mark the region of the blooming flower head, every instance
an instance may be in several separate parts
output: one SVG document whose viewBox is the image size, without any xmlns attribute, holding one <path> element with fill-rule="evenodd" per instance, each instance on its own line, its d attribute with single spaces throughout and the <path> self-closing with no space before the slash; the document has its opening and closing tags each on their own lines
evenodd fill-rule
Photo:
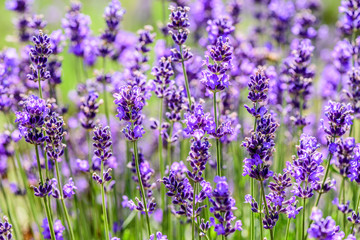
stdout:
<svg viewBox="0 0 360 240">
<path fill-rule="evenodd" d="M 149 240 L 166 240 L 168 239 L 166 235 L 164 235 L 160 232 L 157 232 L 155 236 L 154 234 L 151 235 Z"/>
<path fill-rule="evenodd" d="M 61 220 L 56 220 L 53 225 L 56 240 L 63 240 L 63 232 L 65 229 L 66 228 L 62 225 Z M 47 239 L 51 239 L 51 235 L 49 225 L 48 220 L 46 217 L 43 221 L 42 225 L 43 231 L 42 233 L 44 238 Z"/>
<path fill-rule="evenodd" d="M 75 191 L 73 190 L 77 189 L 77 188 L 74 183 L 72 179 L 73 178 L 70 178 L 68 183 L 67 183 L 63 186 L 63 190 L 64 198 L 71 198 L 74 194 L 75 196 Z"/>
<path fill-rule="evenodd" d="M 211 225 L 215 227 L 215 231 L 218 235 L 222 235 L 227 236 L 236 231 L 237 230 L 241 231 L 242 224 L 240 220 L 236 221 L 234 228 L 231 224 L 236 218 L 232 212 L 237 209 L 235 206 L 235 200 L 231 196 L 229 188 L 226 177 L 221 177 L 217 176 L 213 179 L 216 184 L 216 188 L 212 190 L 211 197 L 209 200 L 212 205 L 210 212 L 214 213 L 214 217 L 210 218 Z M 226 215 L 226 218 L 222 217 Z M 216 219 L 218 223 L 215 222 Z"/>
<path fill-rule="evenodd" d="M 4 216 L 2 221 L 0 221 L 0 239 L 6 240 L 10 240 L 13 239 L 12 230 L 12 226 L 9 222 L 7 217 L 5 216 Z"/>
<path fill-rule="evenodd" d="M 30 49 L 30 59 L 32 63 L 31 68 L 31 73 L 27 76 L 29 80 L 34 81 L 34 82 L 47 80 L 51 77 L 49 72 L 47 69 L 47 63 L 49 55 L 52 53 L 50 42 L 50 37 L 49 37 L 45 34 L 42 33 L 42 31 L 39 31 L 39 35 L 35 35 L 33 38 L 34 47 Z"/>
<path fill-rule="evenodd" d="M 328 105 L 325 108 L 325 116 L 326 116 L 328 120 L 329 127 L 324 126 L 324 130 L 326 134 L 327 133 L 329 137 L 333 137 L 334 138 L 343 136 L 353 123 L 353 121 L 352 123 L 353 118 L 352 114 L 353 112 L 351 104 L 346 104 L 337 102 L 329 101 Z"/>
<path fill-rule="evenodd" d="M 47 105 L 45 101 L 34 95 L 30 95 L 24 102 L 23 107 L 23 112 L 16 112 L 16 118 L 15 122 L 19 124 L 19 129 L 22 136 L 24 136 L 25 140 L 30 143 L 34 144 L 38 144 L 44 142 L 45 138 L 40 128 L 44 125 L 44 121 L 50 110 Z"/>
<path fill-rule="evenodd" d="M 313 209 L 310 219 L 314 221 L 308 230 L 309 237 L 312 238 L 320 240 L 341 239 L 345 236 L 344 232 L 340 231 L 340 227 L 336 225 L 336 222 L 329 216 L 324 219 L 322 216 L 322 211 L 318 209 Z"/>
</svg>

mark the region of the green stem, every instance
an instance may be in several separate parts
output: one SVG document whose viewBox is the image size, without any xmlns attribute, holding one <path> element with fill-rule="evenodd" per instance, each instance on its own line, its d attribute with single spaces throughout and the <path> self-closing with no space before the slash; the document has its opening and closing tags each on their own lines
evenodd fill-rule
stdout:
<svg viewBox="0 0 360 240">
<path fill-rule="evenodd" d="M 193 187 L 193 195 L 192 210 L 193 208 L 192 215 L 192 240 L 195 240 L 195 209 L 196 201 L 195 203 L 196 195 L 196 189 L 197 185 L 196 182 L 194 182 Z"/>
<path fill-rule="evenodd" d="M 47 197 L 44 197 L 43 199 L 45 207 L 47 217 L 49 225 L 49 227 L 51 238 L 52 240 L 56 240 L 55 234 L 54 230 L 53 225 L 50 209 L 47 201 Z"/>
<path fill-rule="evenodd" d="M 38 84 L 39 96 L 42 100 L 43 97 L 42 92 L 41 82 L 40 77 L 38 79 Z M 39 70 L 38 72 L 39 77 L 40 76 L 39 73 Z"/>
<path fill-rule="evenodd" d="M 164 176 L 165 169 L 163 157 L 163 144 L 161 132 L 162 124 L 163 108 L 164 102 L 163 98 L 160 98 L 160 105 L 159 120 L 159 124 L 158 128 L 159 132 L 158 139 L 158 150 L 160 169 L 160 173 L 162 179 Z M 163 213 L 165 213 L 165 190 L 163 186 L 160 187 L 161 195 L 161 200 Z M 166 222 L 164 221 L 162 222 L 163 232 L 165 227 L 164 227 Z"/>
<path fill-rule="evenodd" d="M 218 138 L 216 138 L 216 145 L 217 163 L 217 175 L 220 176 L 221 176 L 222 165 L 221 152 L 220 142 Z M 217 104 L 216 93 L 214 90 L 213 95 L 213 99 L 214 117 L 216 126 L 216 130 L 218 128 L 218 124 L 217 111 Z"/>
<path fill-rule="evenodd" d="M 286 230 L 286 235 L 285 240 L 288 240 L 289 229 L 291 220 L 291 218 L 288 218 Z"/>
<path fill-rule="evenodd" d="M 142 181 L 140 172 L 138 154 L 137 141 L 133 141 L 133 146 L 135 158 L 135 162 L 137 175 L 141 193 L 144 207 L 144 212 L 145 210 L 147 225 L 148 234 L 150 237 L 151 233 L 150 222 L 148 211 L 147 208 L 147 204 L 145 194 L 146 194 L 144 189 Z"/>
<path fill-rule="evenodd" d="M 60 193 L 60 198 L 65 215 L 65 216 L 68 226 L 71 238 L 72 239 L 74 240 L 75 239 L 74 234 L 71 223 L 69 215 L 67 209 L 64 199 L 63 190 L 62 191 L 62 186 L 61 182 L 59 169 L 58 162 L 56 159 L 55 162 L 56 174 L 57 178 L 58 186 Z"/>
<path fill-rule="evenodd" d="M 302 211 L 303 209 L 302 216 L 302 240 L 305 240 L 305 224 L 306 208 L 306 198 L 303 198 L 303 207 Z"/>
<path fill-rule="evenodd" d="M 104 74 L 103 85 L 103 89 L 104 105 L 105 113 L 107 121 L 107 125 L 110 126 L 110 119 L 108 105 L 107 95 L 106 88 L 105 76 L 105 72 L 102 74 Z M 103 57 L 103 71 L 105 71 L 106 64 L 105 57 Z"/>
<path fill-rule="evenodd" d="M 43 184 L 44 182 L 44 181 L 41 168 L 40 158 L 38 149 L 38 145 L 36 143 L 35 145 L 35 149 L 37 161 L 38 168 L 40 179 L 40 183 Z"/>
<path fill-rule="evenodd" d="M 251 213 L 251 220 L 250 224 L 251 232 L 250 230 L 251 235 L 251 239 L 254 240 L 255 238 L 255 223 L 254 214 L 250 209 Z M 252 177 L 250 180 L 251 195 L 254 196 L 254 180 Z"/>
<path fill-rule="evenodd" d="M 168 141 L 167 146 L 167 162 L 170 166 L 172 163 L 172 159 L 171 159 L 172 157 L 171 146 L 172 148 L 171 141 Z M 171 140 L 172 136 L 172 135 L 174 123 L 172 120 L 170 127 L 169 133 L 169 137 Z"/>
<path fill-rule="evenodd" d="M 260 233 L 260 239 L 263 239 L 263 231 L 262 216 L 262 212 L 261 214 L 262 208 L 262 197 L 263 193 L 261 190 L 260 195 L 260 199 L 259 201 L 260 205 L 259 209 L 260 209 L 259 213 L 259 217 Z"/>
<path fill-rule="evenodd" d="M 102 185 L 101 183 L 101 187 L 102 203 L 103 217 L 104 221 L 105 233 L 105 239 L 106 239 L 110 240 L 109 227 L 108 223 L 106 207 L 105 196 L 104 181 Z M 104 165 L 104 161 L 101 161 L 101 173 L 100 171 L 101 177 L 103 177 Z"/>
<path fill-rule="evenodd" d="M 261 181 L 260 180 L 262 194 L 263 198 L 264 205 L 265 205 L 266 213 L 269 217 L 269 212 L 267 204 L 266 199 L 264 188 L 263 182 Z M 274 239 L 273 234 L 273 230 L 271 229 L 269 229 L 270 233 L 270 236 L 271 240 L 273 240 Z"/>
<path fill-rule="evenodd" d="M 188 99 L 189 102 L 189 106 L 191 110 L 192 104 L 191 96 L 190 92 L 188 78 L 184 62 L 183 54 L 183 50 L 182 45 L 179 45 L 181 57 L 182 68 L 185 81 L 185 85 Z"/>
</svg>

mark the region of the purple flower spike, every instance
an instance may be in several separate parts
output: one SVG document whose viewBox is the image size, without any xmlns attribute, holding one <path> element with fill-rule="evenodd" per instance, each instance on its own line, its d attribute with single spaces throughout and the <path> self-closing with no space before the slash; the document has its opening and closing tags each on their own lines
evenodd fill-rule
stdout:
<svg viewBox="0 0 360 240">
<path fill-rule="evenodd" d="M 151 235 L 149 240 L 166 240 L 168 239 L 166 235 L 164 235 L 160 232 L 158 232 L 157 231 L 156 236 L 153 234 Z"/>
<path fill-rule="evenodd" d="M 352 113 L 353 113 L 352 106 L 351 104 L 346 104 L 337 102 L 329 101 L 328 105 L 325 108 L 325 116 L 327 117 L 328 121 L 329 127 L 324 126 L 324 130 L 328 135 L 328 139 L 330 138 L 334 138 L 343 136 L 350 128 L 350 126 L 354 123 L 352 122 L 353 118 Z"/>
<path fill-rule="evenodd" d="M 310 219 L 314 221 L 311 225 L 309 229 L 308 228 L 309 237 L 312 238 L 320 240 L 341 239 L 345 237 L 345 236 L 344 232 L 340 231 L 340 227 L 336 225 L 336 223 L 329 215 L 325 220 L 322 216 L 322 212 L 318 209 L 314 209 L 310 217 Z"/>
<path fill-rule="evenodd" d="M 44 81 L 50 79 L 50 73 L 47 69 L 47 64 L 49 55 L 52 53 L 50 42 L 50 38 L 45 34 L 42 33 L 42 31 L 39 31 L 39 35 L 34 36 L 33 39 L 34 47 L 30 49 L 30 59 L 32 63 L 30 67 L 31 69 L 31 73 L 27 75 L 28 79 L 35 82 L 40 81 Z"/>
<path fill-rule="evenodd" d="M 45 119 L 50 111 L 46 104 L 45 100 L 38 98 L 37 96 L 31 95 L 24 102 L 23 107 L 23 112 L 16 112 L 16 118 L 15 122 L 19 124 L 19 130 L 21 134 L 25 139 L 26 141 L 32 144 L 40 144 L 44 142 L 46 138 L 43 133 L 41 128 L 44 125 Z"/>
<path fill-rule="evenodd" d="M 4 216 L 2 221 L 0 221 L 0 239 L 5 240 L 9 240 L 13 239 L 12 230 L 12 226 L 9 222 L 8 218 L 5 216 Z"/>
<path fill-rule="evenodd" d="M 227 182 L 226 177 L 221 177 L 217 176 L 213 179 L 216 184 L 216 188 L 212 191 L 211 196 L 209 200 L 212 205 L 209 211 L 213 213 L 215 218 L 210 218 L 211 225 L 215 227 L 215 231 L 218 235 L 222 235 L 227 236 L 231 234 L 237 230 L 242 230 L 241 225 L 242 227 L 241 221 L 237 221 L 234 228 L 231 224 L 236 218 L 232 212 L 237 209 L 235 206 L 235 200 L 231 196 Z M 215 223 L 215 219 L 216 219 L 218 223 Z"/>
<path fill-rule="evenodd" d="M 64 198 L 71 198 L 74 194 L 75 196 L 75 191 L 73 190 L 77 189 L 77 188 L 74 183 L 72 179 L 73 178 L 70 178 L 68 183 L 63 186 L 63 190 Z"/>
<path fill-rule="evenodd" d="M 55 234 L 55 240 L 63 240 L 63 232 L 65 229 L 66 228 L 62 225 L 61 220 L 56 220 L 53 225 L 54 230 Z M 47 239 L 51 239 L 51 235 L 49 225 L 48 220 L 46 217 L 43 221 L 42 225 L 43 231 L 42 233 L 44 238 Z"/>
<path fill-rule="evenodd" d="M 209 47 L 208 52 L 206 56 L 206 63 L 207 69 L 202 72 L 203 76 L 202 83 L 204 83 L 207 89 L 214 92 L 221 91 L 229 87 L 229 78 L 228 73 L 232 67 L 231 59 L 232 61 L 232 48 L 230 45 L 228 38 L 224 38 L 220 36 L 216 41 L 216 44 Z"/>
</svg>

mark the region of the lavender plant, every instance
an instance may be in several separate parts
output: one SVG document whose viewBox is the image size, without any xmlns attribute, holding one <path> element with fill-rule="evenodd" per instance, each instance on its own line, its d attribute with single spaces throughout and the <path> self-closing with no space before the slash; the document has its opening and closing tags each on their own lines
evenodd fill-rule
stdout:
<svg viewBox="0 0 360 240">
<path fill-rule="evenodd" d="M 62 3 L 41 3 L 37 0 L 5 0 L 0 11 L 2 35 L 0 57 L 0 211 L 5 216 L 0 223 L 0 240 L 21 239 L 107 239 L 111 240 L 218 239 L 283 239 L 287 240 L 326 239 L 354 240 L 360 238 L 359 188 L 360 154 L 359 36 L 360 4 L 358 0 L 325 1 L 315 0 L 256 0 L 250 1 L 228 0 L 183 0 L 154 2 L 142 0 L 123 2 L 116 0 L 89 2 L 71 2 L 66 9 Z M 13 25 L 9 24 L 10 13 L 13 18 Z M 110 93 L 114 101 L 107 100 Z"/>
</svg>

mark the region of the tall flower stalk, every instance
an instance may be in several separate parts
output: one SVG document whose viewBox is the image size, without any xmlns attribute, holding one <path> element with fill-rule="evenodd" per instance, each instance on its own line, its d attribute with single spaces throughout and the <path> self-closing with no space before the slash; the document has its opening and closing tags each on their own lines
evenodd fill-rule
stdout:
<svg viewBox="0 0 360 240">
<path fill-rule="evenodd" d="M 171 13 L 169 17 L 170 22 L 168 24 L 169 32 L 173 39 L 174 43 L 178 45 L 178 49 L 175 48 L 171 49 L 172 53 L 172 60 L 175 62 L 181 62 L 184 78 L 186 91 L 189 105 L 191 110 L 192 105 L 192 101 L 187 72 L 186 73 L 185 61 L 189 60 L 193 56 L 188 47 L 184 45 L 187 39 L 190 32 L 189 32 L 188 28 L 190 25 L 187 13 L 191 9 L 188 7 L 169 7 Z"/>
<path fill-rule="evenodd" d="M 273 232 L 273 228 L 276 224 L 270 224 L 274 221 L 272 221 L 265 193 L 263 182 L 273 176 L 273 172 L 269 168 L 269 161 L 273 153 L 275 144 L 274 139 L 276 130 L 279 125 L 268 111 L 266 107 L 261 104 L 266 103 L 268 87 L 268 80 L 260 68 L 256 73 L 256 74 L 250 77 L 251 80 L 248 85 L 249 87 L 249 93 L 248 97 L 253 103 L 253 107 L 245 106 L 248 111 L 254 118 L 254 130 L 250 132 L 250 137 L 245 138 L 243 145 L 247 150 L 250 156 L 251 157 L 244 160 L 244 169 L 243 176 L 249 175 L 251 178 L 259 181 L 261 194 L 263 198 L 262 200 L 266 211 L 263 221 L 265 228 L 270 230 L 270 235 L 271 239 L 274 239 Z M 254 184 L 252 184 L 251 194 L 254 195 Z M 252 226 L 254 229 L 254 221 Z"/>
<path fill-rule="evenodd" d="M 216 45 L 209 46 L 208 52 L 206 56 L 206 63 L 207 69 L 203 73 L 203 77 L 202 81 L 206 86 L 207 89 L 213 93 L 213 103 L 215 126 L 215 130 L 217 134 L 218 132 L 219 122 L 217 108 L 217 92 L 220 92 L 228 88 L 229 84 L 229 76 L 228 74 L 232 67 L 231 61 L 232 59 L 232 49 L 228 38 L 219 37 L 216 41 Z M 222 176 L 221 169 L 222 171 L 222 156 L 220 140 L 218 135 L 216 138 L 217 165 L 217 175 Z"/>
<path fill-rule="evenodd" d="M 58 162 L 63 154 L 66 146 L 62 143 L 63 137 L 65 133 L 63 128 L 64 124 L 63 118 L 54 113 L 46 118 L 45 124 L 43 128 L 46 133 L 46 140 L 47 144 L 45 147 L 46 154 L 48 155 L 49 159 L 55 163 L 56 175 L 58 187 L 61 196 L 59 196 L 68 226 L 71 239 L 75 239 L 73 230 L 68 211 L 65 202 L 63 190 L 60 177 L 59 165 Z"/>
<path fill-rule="evenodd" d="M 100 159 L 101 163 L 100 176 L 95 173 L 93 174 L 93 178 L 97 183 L 101 185 L 102 206 L 104 223 L 105 233 L 105 239 L 110 239 L 110 233 L 108 219 L 106 206 L 105 189 L 105 183 L 110 181 L 112 177 L 110 176 L 111 168 L 104 170 L 104 162 L 108 160 L 112 155 L 111 149 L 110 148 L 112 144 L 111 137 L 110 129 L 108 126 L 104 127 L 98 126 L 94 129 L 93 144 L 94 149 L 95 147 L 94 154 L 95 156 Z"/>
<path fill-rule="evenodd" d="M 152 206 L 147 204 L 143 183 L 140 172 L 139 163 L 137 141 L 142 137 L 145 132 L 141 124 L 142 118 L 141 112 L 145 104 L 145 101 L 141 93 L 141 89 L 138 86 L 124 85 L 119 88 L 118 92 L 114 94 L 115 99 L 114 103 L 118 105 L 117 110 L 118 114 L 117 117 L 121 120 L 127 121 L 127 125 L 122 131 L 127 139 L 127 140 L 133 143 L 133 149 L 135 157 L 135 162 L 139 185 L 140 187 L 140 194 L 142 198 L 142 202 L 138 203 L 139 209 L 137 210 L 145 212 L 147 225 L 148 234 L 151 235 L 151 231 L 149 213 L 148 209 Z"/>
</svg>

